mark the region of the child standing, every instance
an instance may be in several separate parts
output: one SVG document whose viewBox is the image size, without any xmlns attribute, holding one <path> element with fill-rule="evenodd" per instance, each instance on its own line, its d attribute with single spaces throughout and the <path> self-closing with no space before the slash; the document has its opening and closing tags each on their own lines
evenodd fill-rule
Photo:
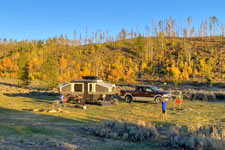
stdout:
<svg viewBox="0 0 225 150">
<path fill-rule="evenodd" d="M 62 95 L 60 97 L 60 104 L 65 104 L 65 97 L 66 96 Z"/>
<path fill-rule="evenodd" d="M 181 109 L 181 105 L 183 100 L 183 95 L 181 91 L 180 92 L 178 96 L 178 98 L 175 103 L 174 108 L 176 105 L 177 103 L 179 105 L 179 109 Z"/>
<path fill-rule="evenodd" d="M 163 98 L 162 103 L 162 109 L 163 119 L 166 120 L 167 120 L 167 114 L 166 109 L 166 105 L 168 98 Z"/>
</svg>

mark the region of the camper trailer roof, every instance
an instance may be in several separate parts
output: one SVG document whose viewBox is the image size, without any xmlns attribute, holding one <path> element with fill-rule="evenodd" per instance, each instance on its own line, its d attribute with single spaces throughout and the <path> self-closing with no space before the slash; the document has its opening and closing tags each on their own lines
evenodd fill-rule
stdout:
<svg viewBox="0 0 225 150">
<path fill-rule="evenodd" d="M 100 77 L 96 76 L 82 76 L 82 79 L 87 80 L 100 80 Z"/>
<path fill-rule="evenodd" d="M 73 83 L 77 83 L 80 82 L 78 83 L 83 82 L 95 83 L 104 82 L 99 78 L 101 77 L 95 76 L 82 76 L 82 79 L 84 80 L 74 80 L 70 81 Z"/>
<path fill-rule="evenodd" d="M 87 80 L 72 80 L 71 83 L 82 83 L 86 82 L 91 83 L 95 83 L 104 82 L 101 80 L 91 80 L 85 79 Z"/>
</svg>

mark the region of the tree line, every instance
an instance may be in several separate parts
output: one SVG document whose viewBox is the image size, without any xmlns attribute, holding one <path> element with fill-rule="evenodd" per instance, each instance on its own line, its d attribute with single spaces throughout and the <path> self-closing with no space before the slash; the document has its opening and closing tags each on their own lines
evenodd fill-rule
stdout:
<svg viewBox="0 0 225 150">
<path fill-rule="evenodd" d="M 69 82 L 70 80 L 79 79 L 84 75 L 97 75 L 108 81 L 115 82 L 124 82 L 135 83 L 139 79 L 159 80 L 176 84 L 194 80 L 205 81 L 210 84 L 214 81 L 219 80 L 224 80 L 225 76 L 225 39 L 224 37 L 225 29 L 224 25 L 214 16 L 202 21 L 198 31 L 192 25 L 192 18 L 188 16 L 186 27 L 180 28 L 175 19 L 171 18 L 161 21 L 152 21 L 152 27 L 146 27 L 146 33 L 140 33 L 138 29 L 129 31 L 124 28 L 114 37 L 109 36 L 109 31 L 104 32 L 98 31 L 90 37 L 88 37 L 88 26 L 86 29 L 86 36 L 80 35 L 78 40 L 75 31 L 73 41 L 64 36 L 50 38 L 46 40 L 32 40 L 16 41 L 4 39 L 0 41 L 0 77 L 7 78 L 15 78 L 20 79 L 21 86 L 29 86 L 30 81 L 37 80 L 42 81 L 44 88 L 52 88 L 56 86 L 58 82 Z"/>
</svg>

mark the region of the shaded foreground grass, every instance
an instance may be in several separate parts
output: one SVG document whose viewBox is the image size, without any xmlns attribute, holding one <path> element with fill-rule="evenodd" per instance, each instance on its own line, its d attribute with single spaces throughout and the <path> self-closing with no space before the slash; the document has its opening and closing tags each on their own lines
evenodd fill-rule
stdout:
<svg viewBox="0 0 225 150">
<path fill-rule="evenodd" d="M 103 120 L 119 120 L 123 119 L 135 122 L 146 121 L 158 124 L 169 125 L 174 124 L 192 126 L 197 126 L 216 124 L 225 127 L 225 103 L 221 102 L 216 102 L 184 101 L 183 105 L 181 110 L 174 110 L 173 108 L 174 102 L 168 102 L 168 121 L 163 121 L 161 115 L 161 105 L 150 103 L 133 103 L 129 104 L 122 102 L 118 105 L 113 105 L 108 107 L 104 107 L 95 105 L 88 105 L 86 110 L 74 108 L 73 105 L 67 105 L 67 107 L 62 107 L 62 113 L 34 112 L 24 112 L 23 109 L 52 109 L 52 102 L 58 98 L 46 97 L 16 97 L 0 96 L 0 133 L 1 133 L 0 137 L 1 149 L 5 148 L 8 149 L 33 148 L 40 149 L 44 148 L 49 149 L 77 149 L 75 148 L 84 149 L 156 149 L 160 147 L 160 143 L 155 142 L 140 142 L 136 143 L 114 140 L 100 138 L 85 134 L 81 129 L 81 127 L 94 124 Z M 7 144 L 11 142 L 11 145 Z"/>
</svg>

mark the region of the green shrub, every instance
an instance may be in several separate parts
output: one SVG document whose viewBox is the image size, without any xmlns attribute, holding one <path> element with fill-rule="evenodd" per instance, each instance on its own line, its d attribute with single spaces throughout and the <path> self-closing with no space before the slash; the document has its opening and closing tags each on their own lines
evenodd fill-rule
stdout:
<svg viewBox="0 0 225 150">
<path fill-rule="evenodd" d="M 175 129 L 170 130 L 169 143 L 168 141 L 167 145 L 173 148 L 180 149 L 196 149 L 200 150 L 223 149 L 224 146 L 225 148 L 225 143 L 222 132 L 222 128 L 221 130 L 218 126 L 205 126 L 201 127 L 195 131 L 189 131 L 184 134 L 182 133 L 183 127 L 179 129 L 173 130 Z"/>
<path fill-rule="evenodd" d="M 207 79 L 206 83 L 211 86 L 213 83 L 213 79 L 211 77 L 207 77 L 206 81 Z"/>
<path fill-rule="evenodd" d="M 158 133 L 154 125 L 150 124 L 149 123 L 144 126 L 145 125 L 140 125 L 135 123 L 123 121 L 106 121 L 93 127 L 87 128 L 84 129 L 94 135 L 102 137 L 116 139 L 120 139 L 130 141 L 142 141 L 149 138 L 156 138 L 158 134 Z"/>
<path fill-rule="evenodd" d="M 211 150 L 211 149 L 215 150 L 219 150 L 225 148 L 225 131 L 223 128 L 216 126 L 205 126 L 198 128 L 183 126 L 181 127 L 176 125 L 166 126 L 158 125 L 154 125 L 150 123 L 136 123 L 125 121 L 117 121 L 106 121 L 96 125 L 93 127 L 86 127 L 85 130 L 94 135 L 106 138 L 121 140 L 131 141 L 136 142 L 146 140 L 152 138 L 156 140 L 163 140 L 168 149 L 186 149 Z M 169 139 L 165 141 L 164 139 Z"/>
</svg>

